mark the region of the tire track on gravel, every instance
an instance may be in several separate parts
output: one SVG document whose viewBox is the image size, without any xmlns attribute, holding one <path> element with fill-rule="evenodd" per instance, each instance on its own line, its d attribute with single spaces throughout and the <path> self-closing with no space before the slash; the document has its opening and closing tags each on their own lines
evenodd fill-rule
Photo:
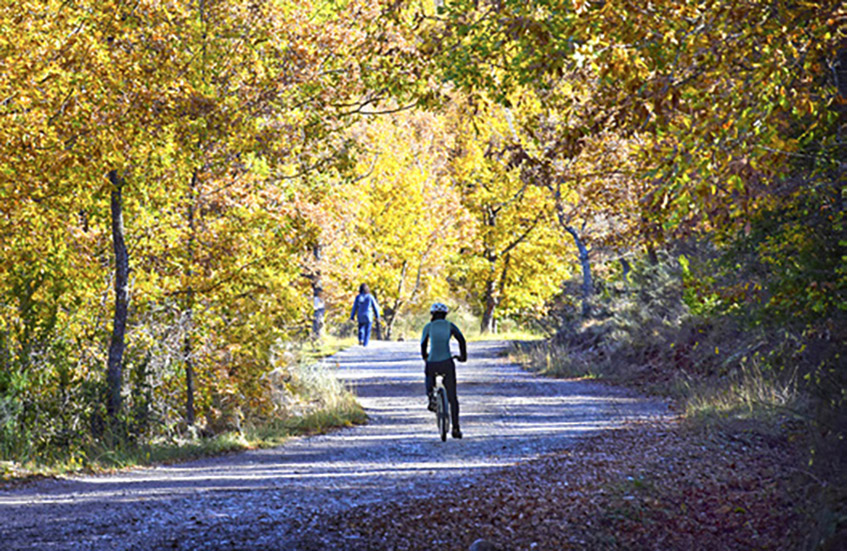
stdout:
<svg viewBox="0 0 847 551">
<path fill-rule="evenodd" d="M 297 534 L 322 513 L 342 511 L 358 505 L 428 495 L 447 485 L 468 484 L 493 470 L 560 449 L 589 434 L 618 427 L 627 420 L 666 415 L 668 405 L 621 390 L 583 381 L 545 379 L 525 372 L 501 357 L 508 345 L 501 342 L 469 343 L 469 362 L 458 365 L 459 395 L 464 439 L 440 442 L 432 414 L 425 410 L 422 367 L 417 342 L 374 342 L 366 349 L 353 347 L 326 360 L 356 391 L 369 416 L 369 424 L 324 435 L 293 440 L 285 446 L 106 476 L 79 476 L 43 481 L 16 490 L 0 491 L 0 549 L 282 549 L 297 550 Z"/>
</svg>

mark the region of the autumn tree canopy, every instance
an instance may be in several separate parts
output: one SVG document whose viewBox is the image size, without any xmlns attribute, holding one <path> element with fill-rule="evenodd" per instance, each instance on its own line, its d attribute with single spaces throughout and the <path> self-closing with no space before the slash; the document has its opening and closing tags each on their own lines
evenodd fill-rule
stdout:
<svg viewBox="0 0 847 551">
<path fill-rule="evenodd" d="M 811 324 L 806 334 L 824 335 L 845 310 L 844 146 L 847 82 L 843 5 L 839 2 L 688 1 L 456 0 L 426 2 L 297 0 L 117 1 L 1 0 L 0 10 L 0 454 L 38 453 L 62 443 L 71 455 L 110 418 L 132 435 L 175 434 L 192 427 L 215 433 L 274 413 L 267 382 L 281 346 L 344 331 L 357 284 L 368 283 L 384 308 L 384 338 L 405 337 L 403 321 L 425 315 L 427 304 L 437 299 L 478 318 L 481 332 L 494 332 L 501 320 L 539 321 L 555 303 L 582 304 L 574 316 L 591 320 L 604 264 L 630 262 L 688 239 L 704 239 L 722 251 L 735 250 L 749 262 L 732 289 L 696 289 L 725 299 L 725 307 L 757 303 L 775 320 L 798 315 Z"/>
</svg>

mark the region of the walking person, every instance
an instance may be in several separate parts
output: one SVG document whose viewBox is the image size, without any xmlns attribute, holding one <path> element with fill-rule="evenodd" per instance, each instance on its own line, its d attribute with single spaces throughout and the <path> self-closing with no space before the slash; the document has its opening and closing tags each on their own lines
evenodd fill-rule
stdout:
<svg viewBox="0 0 847 551">
<path fill-rule="evenodd" d="M 370 292 L 367 284 L 360 284 L 359 292 L 354 301 L 350 319 L 358 321 L 358 340 L 360 345 L 366 347 L 369 343 L 372 326 L 374 321 L 378 321 L 380 316 L 380 312 L 378 304 L 375 298 Z"/>
<path fill-rule="evenodd" d="M 464 363 L 467 359 L 467 352 L 466 341 L 462 333 L 456 325 L 445 319 L 449 308 L 443 303 L 434 303 L 430 308 L 431 320 L 424 328 L 421 339 L 421 354 L 426 363 L 425 370 L 425 379 L 426 391 L 429 401 L 428 410 L 436 411 L 436 403 L 434 394 L 435 378 L 437 374 L 443 375 L 443 382 L 450 404 L 452 431 L 453 438 L 462 438 L 459 422 L 459 404 L 457 394 L 456 369 L 450 349 L 450 339 L 454 338 L 458 341 L 460 352 L 457 360 Z"/>
</svg>

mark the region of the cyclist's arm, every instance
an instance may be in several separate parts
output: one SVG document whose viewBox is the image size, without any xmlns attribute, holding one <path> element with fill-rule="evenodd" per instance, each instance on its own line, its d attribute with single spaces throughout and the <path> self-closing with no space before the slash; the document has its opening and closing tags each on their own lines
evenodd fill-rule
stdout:
<svg viewBox="0 0 847 551">
<path fill-rule="evenodd" d="M 467 361 L 467 347 L 465 338 L 461 332 L 455 324 L 451 323 L 451 335 L 458 341 L 460 350 L 458 361 L 463 362 Z"/>
<path fill-rule="evenodd" d="M 424 329 L 422 334 L 421 343 L 421 355 L 424 361 L 428 361 L 428 353 L 429 329 L 431 325 L 427 324 Z"/>
<path fill-rule="evenodd" d="M 358 306 L 358 295 L 354 301 L 353 307 L 352 309 L 350 319 L 354 321 L 356 314 Z"/>
</svg>

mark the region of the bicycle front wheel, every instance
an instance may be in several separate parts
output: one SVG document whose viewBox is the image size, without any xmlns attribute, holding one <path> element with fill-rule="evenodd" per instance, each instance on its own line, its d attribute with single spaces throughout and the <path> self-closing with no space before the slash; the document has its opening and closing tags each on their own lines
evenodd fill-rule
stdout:
<svg viewBox="0 0 847 551">
<path fill-rule="evenodd" d="M 450 426 L 450 419 L 449 405 L 445 389 L 443 387 L 438 389 L 437 394 L 437 421 L 442 441 L 446 441 Z"/>
</svg>

